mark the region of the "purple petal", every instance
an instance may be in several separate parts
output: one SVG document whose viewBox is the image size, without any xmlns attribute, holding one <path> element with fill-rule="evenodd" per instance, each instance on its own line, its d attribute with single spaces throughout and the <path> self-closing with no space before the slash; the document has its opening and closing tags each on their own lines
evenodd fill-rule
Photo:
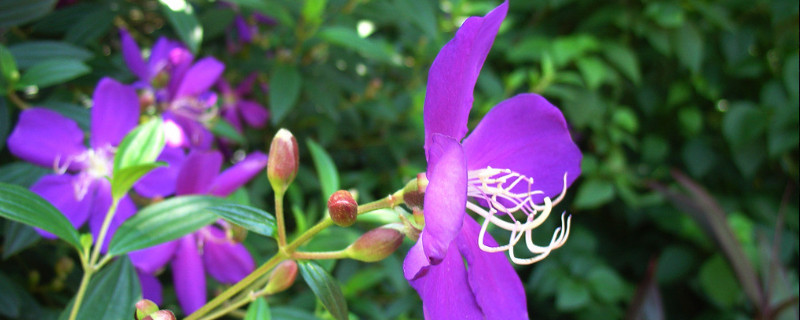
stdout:
<svg viewBox="0 0 800 320">
<path fill-rule="evenodd" d="M 499 27 L 506 15 L 508 4 L 505 2 L 483 17 L 471 17 L 465 21 L 456 34 L 454 38 L 443 47 L 435 59 L 429 72 L 424 109 L 425 141 L 426 158 L 430 157 L 429 152 L 432 136 L 437 133 L 449 136 L 459 141 L 463 138 L 467 131 L 467 120 L 473 101 L 473 91 L 482 66 L 491 47 Z"/>
<path fill-rule="evenodd" d="M 95 181 L 95 194 L 90 214 L 89 226 L 95 242 L 99 241 L 99 233 L 112 201 L 110 184 L 107 180 L 101 179 Z M 112 237 L 121 224 L 136 213 L 136 207 L 130 198 L 127 195 L 120 199 L 117 209 L 109 226 L 100 252 L 105 253 Z"/>
<path fill-rule="evenodd" d="M 563 188 L 563 177 L 566 172 L 569 185 L 580 175 L 581 153 L 571 138 L 564 118 L 560 111 L 541 96 L 534 94 L 521 94 L 502 102 L 491 110 L 462 144 L 467 157 L 469 171 L 488 167 L 509 169 L 534 179 L 533 190 L 543 190 L 544 195 L 537 195 L 532 199 L 539 204 L 544 196 L 555 197 Z M 528 185 L 521 183 L 513 190 L 517 192 L 527 191 Z"/>
<path fill-rule="evenodd" d="M 252 73 L 248 75 L 245 79 L 240 82 L 235 91 L 238 96 L 243 96 L 248 94 L 252 91 L 252 87 L 255 82 L 257 78 L 257 72 L 252 72 Z"/>
<path fill-rule="evenodd" d="M 185 50 L 182 46 L 180 42 L 172 41 L 165 37 L 159 37 L 152 48 L 147 67 L 148 71 L 148 76 L 147 80 L 148 82 L 160 72 L 164 71 L 170 64 L 170 54 L 174 49 Z"/>
<path fill-rule="evenodd" d="M 422 237 L 420 237 L 413 247 L 409 251 L 406 256 L 403 263 L 403 269 L 405 278 L 410 281 L 424 275 L 427 271 L 427 267 L 431 265 L 424 252 L 424 246 Z M 422 233 L 427 232 L 423 229 Z"/>
<path fill-rule="evenodd" d="M 245 184 L 266 167 L 268 158 L 266 154 L 257 151 L 250 154 L 243 160 L 221 173 L 214 181 L 209 190 L 211 194 L 222 197 L 226 196 Z"/>
<path fill-rule="evenodd" d="M 190 145 L 189 140 L 179 122 L 180 117 L 174 115 L 171 111 L 166 111 L 162 114 L 164 121 L 164 128 L 166 144 L 166 147 L 170 148 L 174 148 L 189 147 Z"/>
<path fill-rule="evenodd" d="M 171 195 L 175 192 L 175 188 L 178 174 L 186 156 L 182 148 L 177 148 L 165 147 L 156 160 L 165 162 L 169 165 L 165 167 L 160 167 L 155 169 L 140 179 L 133 187 L 139 195 L 150 198 L 159 196 L 164 197 Z"/>
<path fill-rule="evenodd" d="M 170 135 L 167 139 L 172 139 L 172 135 L 181 137 L 183 145 L 179 146 L 186 147 L 191 147 L 197 149 L 209 149 L 213 141 L 213 134 L 202 124 L 193 119 L 181 115 L 173 114 L 169 121 L 173 121 L 177 125 L 181 135 L 180 136 L 176 133 L 168 132 L 164 132 Z M 167 144 L 174 147 L 176 145 Z"/>
<path fill-rule="evenodd" d="M 254 128 L 263 128 L 266 124 L 269 114 L 266 108 L 255 102 L 243 100 L 238 102 L 238 108 L 243 118 L 248 125 Z"/>
<path fill-rule="evenodd" d="M 223 118 L 231 124 L 238 132 L 242 132 L 242 124 L 239 116 L 238 111 L 234 106 L 226 108 L 221 110 L 222 119 Z"/>
<path fill-rule="evenodd" d="M 103 78 L 96 87 L 93 97 L 91 139 L 91 146 L 94 148 L 99 148 L 107 145 L 116 146 L 121 142 L 125 135 L 137 125 L 139 118 L 139 101 L 138 96 L 134 88 L 120 83 L 110 78 Z"/>
<path fill-rule="evenodd" d="M 455 140 L 446 136 L 437 134 L 433 136 L 427 173 L 429 183 L 427 187 L 424 201 L 425 231 L 421 236 L 423 240 L 425 253 L 430 263 L 437 264 L 445 255 L 453 239 L 457 236 L 460 229 L 465 211 L 467 196 L 467 176 L 466 163 L 461 145 Z"/>
<path fill-rule="evenodd" d="M 33 108 L 24 111 L 20 114 L 17 125 L 7 140 L 8 147 L 12 154 L 20 158 L 38 165 L 49 167 L 56 166 L 60 168 L 67 166 L 73 171 L 84 167 L 85 163 L 73 159 L 85 152 L 87 148 L 83 145 L 84 134 L 75 122 L 54 111 L 41 108 Z"/>
<path fill-rule="evenodd" d="M 467 270 L 470 286 L 477 302 L 487 319 L 503 319 L 507 320 L 522 319 L 528 319 L 525 292 L 521 280 L 502 252 L 489 253 L 481 250 L 478 244 L 478 236 L 480 232 L 480 226 L 470 216 L 465 216 L 462 229 L 456 241 L 458 250 L 465 259 L 467 264 Z M 498 245 L 487 231 L 484 240 L 485 244 L 496 247 Z"/>
<path fill-rule="evenodd" d="M 252 41 L 253 36 L 252 32 L 245 19 L 240 15 L 236 15 L 234 22 L 238 32 L 240 39 L 243 43 L 248 43 Z"/>
<path fill-rule="evenodd" d="M 222 154 L 215 150 L 209 151 L 203 151 L 193 150 L 186 159 L 177 177 L 176 194 L 180 195 L 195 194 L 203 194 L 207 193 L 218 174 L 222 164 Z"/>
<path fill-rule="evenodd" d="M 172 258 L 179 244 L 179 240 L 174 240 L 143 249 L 134 251 L 128 253 L 130 259 L 133 265 L 138 269 L 148 273 L 155 273 L 165 266 Z"/>
<path fill-rule="evenodd" d="M 206 91 L 215 83 L 224 70 L 224 64 L 212 57 L 208 57 L 198 61 L 187 71 L 178 87 L 174 97 L 177 98 L 193 95 L 197 95 Z"/>
<path fill-rule="evenodd" d="M 153 275 L 149 273 L 143 272 L 137 269 L 136 272 L 141 286 L 142 292 L 142 296 L 144 299 L 148 299 L 152 301 L 157 305 L 161 305 L 163 300 L 162 297 L 162 287 L 160 283 L 157 278 Z"/>
<path fill-rule="evenodd" d="M 427 267 L 427 273 L 417 279 L 409 281 L 410 285 L 415 288 L 422 300 L 425 319 L 484 319 L 484 318 L 468 283 L 467 273 L 461 256 L 455 246 L 451 246 L 443 260 L 440 264 Z"/>
<path fill-rule="evenodd" d="M 44 176 L 31 186 L 30 190 L 42 197 L 63 213 L 76 229 L 85 223 L 89 216 L 90 209 L 92 202 L 91 189 L 82 197 L 76 196 L 75 183 L 77 177 L 69 175 L 53 175 Z M 37 228 L 36 230 L 45 238 L 56 239 L 55 235 Z"/>
<path fill-rule="evenodd" d="M 207 272 L 217 280 L 223 283 L 231 284 L 237 282 L 245 277 L 255 269 L 255 262 L 246 248 L 242 244 L 234 242 L 227 238 L 224 231 L 212 226 L 208 226 L 200 231 L 204 240 L 203 253 L 203 259 Z"/>
<path fill-rule="evenodd" d="M 134 40 L 126 30 L 121 29 L 119 30 L 121 41 L 121 45 L 123 57 L 127 66 L 133 74 L 137 76 L 141 80 L 149 81 L 148 76 L 148 71 L 144 61 L 141 55 L 141 52 L 139 47 Z"/>
<path fill-rule="evenodd" d="M 201 258 L 195 242 L 195 234 L 190 234 L 179 239 L 179 244 L 175 256 L 171 264 L 175 289 L 178 300 L 181 307 L 185 314 L 189 314 L 195 311 L 204 305 L 206 301 L 206 280 Z"/>
</svg>

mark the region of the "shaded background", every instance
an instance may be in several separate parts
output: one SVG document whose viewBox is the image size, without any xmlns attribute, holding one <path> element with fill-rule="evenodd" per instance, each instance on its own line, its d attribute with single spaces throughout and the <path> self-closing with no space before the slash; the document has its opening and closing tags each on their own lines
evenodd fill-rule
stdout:
<svg viewBox="0 0 800 320">
<path fill-rule="evenodd" d="M 513 1 L 478 81 L 470 128 L 498 102 L 523 91 L 540 93 L 561 108 L 584 155 L 582 175 L 559 208 L 574 216 L 569 242 L 541 263 L 516 268 L 526 288 L 531 317 L 549 319 L 798 319 L 798 4 L 794 1 Z M 257 71 L 259 86 L 253 97 L 272 112 L 268 129 L 246 131 L 244 150 L 264 149 L 278 127 L 291 129 L 300 143 L 302 169 L 289 192 L 290 230 L 303 230 L 322 216 L 328 189 L 357 189 L 361 203 L 392 193 L 425 169 L 422 116 L 427 71 L 435 55 L 467 16 L 484 14 L 500 3 L 496 1 L 433 1 L 419 0 L 361 1 L 281 0 L 189 1 L 190 10 L 172 5 L 175 1 L 93 1 L 3 0 L 0 4 L 0 42 L 12 53 L 23 76 L 35 73 L 37 64 L 58 57 L 61 68 L 31 80 L 39 84 L 15 91 L 26 103 L 53 108 L 87 126 L 91 92 L 102 75 L 130 83 L 134 78 L 122 61 L 117 28 L 127 28 L 142 47 L 148 48 L 161 35 L 183 40 L 199 56 L 214 56 L 226 64 L 225 78 L 234 83 Z M 41 240 L 26 227 L 4 220 L 0 280 L 0 316 L 33 320 L 56 315 L 74 294 L 81 274 L 76 257 L 64 243 Z M 411 242 L 407 241 L 396 254 L 379 263 L 369 264 L 347 260 L 323 263 L 341 283 L 353 317 L 368 319 L 421 319 L 421 302 L 402 277 L 402 260 Z M 19 112 L 4 88 L 0 102 L 0 181 L 28 186 L 47 171 L 14 160 L 4 145 Z M 275 319 L 328 318 L 307 286 L 300 281 L 288 292 L 267 299 Z M 372 217 L 348 229 L 334 228 L 320 235 L 308 248 L 339 249 L 385 220 Z M 244 193 L 253 205 L 272 211 L 272 196 L 265 175 L 252 182 Z M 260 263 L 275 253 L 274 241 L 251 234 L 245 243 Z M 328 153 L 336 168 L 313 163 L 308 141 L 314 141 Z M 256 36 L 247 43 L 233 23 L 237 15 L 244 17 Z M 27 47 L 32 41 L 58 40 L 58 50 Z M 166 285 L 165 307 L 178 309 L 174 295 Z M 555 222 L 542 227 L 540 242 L 549 241 Z M 273 21 L 260 21 L 255 13 L 267 15 Z M 162 283 L 171 283 L 168 272 L 161 275 Z M 212 292 L 221 286 L 210 280 Z"/>
</svg>

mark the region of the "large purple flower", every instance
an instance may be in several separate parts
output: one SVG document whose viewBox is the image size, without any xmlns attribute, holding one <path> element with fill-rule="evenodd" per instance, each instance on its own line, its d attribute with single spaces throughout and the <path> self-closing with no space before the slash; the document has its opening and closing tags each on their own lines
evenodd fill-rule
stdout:
<svg viewBox="0 0 800 320">
<path fill-rule="evenodd" d="M 88 220 L 91 231 L 96 240 L 107 211 L 111 203 L 110 185 L 107 179 L 113 171 L 113 158 L 116 147 L 127 133 L 136 126 L 139 118 L 139 106 L 135 89 L 119 83 L 109 78 L 103 78 L 99 83 L 93 95 L 93 106 L 91 110 L 91 133 L 88 149 L 84 143 L 84 133 L 75 122 L 52 110 L 41 108 L 32 108 L 22 112 L 18 123 L 8 140 L 8 145 L 11 153 L 23 159 L 38 165 L 55 168 L 56 174 L 45 175 L 32 186 L 31 190 L 49 201 L 65 215 L 77 229 Z M 137 211 L 129 196 L 125 196 L 121 199 L 108 233 L 112 234 L 121 223 Z M 37 230 L 45 237 L 52 238 L 56 236 L 41 230 Z"/>
<path fill-rule="evenodd" d="M 129 255 L 138 272 L 143 291 L 143 296 L 160 304 L 161 298 L 161 287 L 154 275 L 171 261 L 173 279 L 178 300 L 184 312 L 191 313 L 206 303 L 206 272 L 222 283 L 234 283 L 248 275 L 254 268 L 254 262 L 245 247 L 229 238 L 224 230 L 212 224 L 174 241 L 130 253 Z M 194 150 L 186 158 L 178 175 L 176 190 L 176 195 L 205 194 L 220 196 L 226 196 L 246 183 L 263 169 L 267 163 L 267 156 L 259 152 L 252 153 L 243 160 L 219 174 L 224 157 L 217 151 Z M 223 229 L 227 226 L 223 220 L 219 222 Z"/>
<path fill-rule="evenodd" d="M 424 109 L 425 149 L 428 165 L 426 176 L 429 181 L 424 198 L 424 230 L 404 261 L 404 274 L 422 298 L 425 317 L 429 319 L 523 319 L 528 318 L 525 293 L 519 277 L 501 251 L 508 251 L 515 262 L 530 263 L 542 258 L 566 240 L 568 225 L 557 230 L 550 245 L 542 247 L 533 244 L 530 237 L 531 230 L 541 224 L 561 197 L 550 199 L 562 193 L 579 176 L 581 155 L 571 138 L 565 121 L 559 110 L 540 96 L 533 94 L 520 94 L 502 102 L 493 108 L 466 139 L 468 117 L 472 104 L 475 83 L 498 30 L 507 12 L 508 4 L 504 2 L 484 17 L 471 17 L 464 22 L 454 38 L 442 48 L 430 68 Z M 490 224 L 509 230 L 511 234 L 508 244 L 500 247 L 487 231 Z M 514 246 L 523 235 L 528 249 L 536 256 L 526 259 L 514 256 Z M 480 225 L 466 213 L 466 208 L 482 217 L 485 221 Z"/>
</svg>

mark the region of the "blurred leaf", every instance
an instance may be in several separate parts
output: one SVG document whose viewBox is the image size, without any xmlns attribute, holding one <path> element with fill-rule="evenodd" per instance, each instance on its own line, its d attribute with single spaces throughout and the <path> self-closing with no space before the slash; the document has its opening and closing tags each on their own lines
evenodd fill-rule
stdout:
<svg viewBox="0 0 800 320">
<path fill-rule="evenodd" d="M 337 281 L 318 265 L 310 261 L 297 261 L 303 278 L 317 297 L 334 318 L 338 320 L 344 320 L 348 319 L 348 311 L 346 301 Z"/>
<path fill-rule="evenodd" d="M 90 68 L 80 61 L 72 59 L 52 59 L 44 61 L 33 66 L 28 69 L 23 73 L 17 86 L 18 90 L 27 86 L 36 86 L 42 88 L 62 83 L 90 72 Z"/>
<path fill-rule="evenodd" d="M 322 23 L 322 16 L 328 0 L 305 0 L 302 10 L 302 16 L 304 20 L 307 24 L 315 27 Z"/>
<path fill-rule="evenodd" d="M 393 64 L 392 57 L 395 54 L 378 43 L 368 38 L 363 38 L 358 35 L 355 30 L 347 27 L 338 26 L 324 27 L 318 34 L 320 38 L 332 44 L 353 50 L 357 52 L 366 58 L 370 59 L 374 59 L 387 64 Z"/>
<path fill-rule="evenodd" d="M 228 2 L 256 10 L 263 14 L 273 17 L 278 20 L 280 24 L 290 28 L 295 25 L 294 19 L 285 6 L 279 2 L 256 0 L 229 0 Z"/>
<path fill-rule="evenodd" d="M 28 187 L 32 185 L 43 176 L 51 172 L 50 170 L 37 166 L 27 162 L 14 162 L 0 166 L 0 182 L 18 185 L 24 187 Z"/>
<path fill-rule="evenodd" d="M 180 38 L 195 55 L 199 51 L 203 36 L 203 29 L 194 13 L 192 6 L 185 0 L 159 0 L 162 6 L 162 11 Z"/>
<path fill-rule="evenodd" d="M 731 147 L 734 150 L 733 159 L 741 171 L 748 177 L 753 176 L 765 158 L 763 135 L 765 129 L 766 121 L 763 111 L 749 103 L 734 103 L 723 119 L 722 127 L 722 131 Z"/>
<path fill-rule="evenodd" d="M 12 286 L 11 279 L 7 278 L 1 271 L 0 274 L 0 315 L 2 315 L 11 318 L 18 318 L 20 314 L 20 310 L 21 304 L 20 297 L 16 294 L 15 290 Z"/>
<path fill-rule="evenodd" d="M 270 310 L 265 298 L 263 297 L 259 297 L 248 306 L 247 311 L 245 315 L 244 320 L 271 320 L 271 315 Z"/>
<path fill-rule="evenodd" d="M 702 177 L 711 170 L 717 161 L 717 154 L 713 148 L 705 141 L 699 138 L 695 138 L 688 141 L 684 146 L 682 152 L 682 159 L 690 173 L 696 177 Z"/>
<path fill-rule="evenodd" d="M 630 304 L 627 313 L 626 319 L 631 320 L 664 320 L 665 314 L 662 300 L 655 277 L 656 273 L 662 269 L 657 268 L 657 262 L 654 258 L 650 260 L 644 279 L 640 282 L 633 300 Z"/>
<path fill-rule="evenodd" d="M 210 207 L 207 209 L 222 218 L 237 225 L 245 228 L 251 231 L 265 236 L 272 237 L 276 232 L 276 226 L 274 216 L 264 211 L 254 207 L 237 204 L 225 204 L 223 205 Z"/>
<path fill-rule="evenodd" d="M 19 77 L 18 65 L 12 52 L 7 48 L 4 45 L 0 44 L 0 73 L 5 81 L 9 83 L 13 83 L 17 81 Z"/>
<path fill-rule="evenodd" d="M 147 206 L 122 224 L 113 236 L 108 248 L 108 255 L 117 256 L 128 252 L 145 248 L 169 241 L 177 239 L 217 220 L 217 216 L 207 209 L 213 206 L 217 206 L 227 203 L 225 199 L 207 196 L 180 196 Z"/>
<path fill-rule="evenodd" d="M 598 179 L 591 179 L 581 184 L 577 192 L 574 204 L 576 208 L 585 209 L 589 209 L 598 207 L 612 200 L 615 193 L 613 184 L 609 181 Z"/>
<path fill-rule="evenodd" d="M 557 289 L 556 296 L 556 306 L 558 310 L 564 311 L 577 310 L 587 305 L 591 300 L 590 292 L 588 288 L 575 280 L 567 278 Z"/>
<path fill-rule="evenodd" d="M 11 129 L 11 111 L 9 107 L 4 98 L 0 98 L 0 152 L 4 149 L 7 137 L 10 133 Z M 9 181 L 4 181 L 0 177 L 0 181 L 5 182 Z M 0 91 L 2 91 L 2 87 L 0 87 Z M 2 85 L 1 81 L 0 85 Z"/>
<path fill-rule="evenodd" d="M 126 135 L 120 143 L 115 154 L 112 178 L 112 185 L 114 178 L 120 170 L 131 167 L 137 167 L 142 165 L 151 164 L 155 161 L 165 146 L 165 137 L 163 121 L 160 117 L 153 117 L 147 122 L 139 125 Z"/>
<path fill-rule="evenodd" d="M 604 62 L 596 57 L 591 56 L 589 57 L 583 57 L 577 60 L 577 65 L 588 88 L 595 91 L 606 79 L 608 71 Z"/>
<path fill-rule="evenodd" d="M 302 80 L 301 75 L 296 66 L 279 64 L 273 71 L 272 77 L 270 81 L 270 93 L 269 97 L 270 109 L 270 117 L 274 125 L 280 123 L 292 108 L 294 108 L 299 97 Z"/>
<path fill-rule="evenodd" d="M 629 80 L 638 85 L 641 81 L 641 72 L 638 58 L 635 52 L 626 46 L 608 43 L 603 45 L 604 55 L 608 61 L 626 76 Z"/>
<path fill-rule="evenodd" d="M 626 296 L 626 285 L 623 279 L 613 270 L 605 266 L 601 266 L 592 269 L 587 276 L 587 279 L 593 291 L 595 297 L 602 301 L 609 303 L 615 303 L 623 300 Z"/>
<path fill-rule="evenodd" d="M 65 41 L 79 45 L 88 44 L 97 41 L 99 38 L 108 33 L 113 24 L 113 20 L 116 15 L 107 5 L 102 5 L 97 7 L 92 11 L 82 17 L 79 21 L 68 28 L 64 38 Z"/>
<path fill-rule="evenodd" d="M 683 278 L 696 269 L 697 265 L 696 258 L 691 250 L 681 246 L 672 245 L 665 248 L 662 252 L 659 259 L 658 270 L 656 276 L 659 283 L 664 284 L 670 284 Z"/>
<path fill-rule="evenodd" d="M 693 24 L 685 23 L 678 29 L 673 30 L 671 36 L 672 46 L 675 50 L 679 61 L 691 71 L 694 73 L 699 73 L 703 61 L 704 47 L 704 41 L 700 33 Z"/>
<path fill-rule="evenodd" d="M 734 275 L 721 255 L 714 255 L 700 267 L 699 276 L 700 284 L 704 291 L 712 301 L 722 308 L 729 308 L 735 305 L 741 296 L 741 290 L 737 283 Z"/>
<path fill-rule="evenodd" d="M 3 0 L 0 4 L 0 29 L 4 29 L 24 24 L 44 16 L 52 10 L 57 1 L 55 0 Z"/>
<path fill-rule="evenodd" d="M 40 41 L 28 41 L 13 45 L 8 49 L 14 56 L 20 69 L 24 69 L 35 65 L 41 62 L 52 59 L 68 59 L 80 61 L 86 61 L 92 57 L 94 53 L 66 42 L 46 40 Z"/>
<path fill-rule="evenodd" d="M 221 118 L 220 118 L 215 121 L 210 129 L 213 134 L 218 137 L 222 137 L 230 140 L 240 145 L 246 145 L 247 142 L 244 136 L 232 125 L 227 121 Z"/>
<path fill-rule="evenodd" d="M 95 275 L 90 281 L 76 319 L 129 319 L 134 309 L 134 305 L 141 296 L 141 290 L 139 280 L 134 267 L 127 256 L 118 258 Z M 74 298 L 64 310 L 59 319 L 67 319 L 72 309 L 74 302 Z"/>
<path fill-rule="evenodd" d="M 129 166 L 115 172 L 111 180 L 111 191 L 112 197 L 119 199 L 123 197 L 139 179 L 156 168 L 168 165 L 162 162 L 158 162 L 156 163 L 151 163 Z"/>
<path fill-rule="evenodd" d="M 334 162 L 324 149 L 312 140 L 308 139 L 306 141 L 320 181 L 320 186 L 323 198 L 327 200 L 333 193 L 340 189 L 339 175 Z"/>
<path fill-rule="evenodd" d="M 695 106 L 688 107 L 682 108 L 678 111 L 678 120 L 681 125 L 682 133 L 686 136 L 693 137 L 699 134 L 703 127 L 703 116 L 701 112 Z"/>
<path fill-rule="evenodd" d="M 679 27 L 685 23 L 685 15 L 679 4 L 674 2 L 650 2 L 645 9 L 645 15 L 651 18 L 659 25 L 666 28 L 674 28 Z"/>
<path fill-rule="evenodd" d="M 436 14 L 432 2 L 424 0 L 395 0 L 393 3 L 397 10 L 402 13 L 405 18 L 413 24 L 420 28 L 430 39 L 437 39 L 438 35 Z"/>
<path fill-rule="evenodd" d="M 232 24 L 237 13 L 230 9 L 217 7 L 212 10 L 207 10 L 202 13 L 199 18 L 203 32 L 203 37 L 206 41 L 212 39 L 224 33 L 226 29 L 230 27 Z"/>
<path fill-rule="evenodd" d="M 553 57 L 556 66 L 563 67 L 574 60 L 579 58 L 600 48 L 600 44 L 594 36 L 586 34 L 578 34 L 557 38 L 551 45 L 550 57 Z"/>
<path fill-rule="evenodd" d="M 71 244 L 77 249 L 81 249 L 78 233 L 70 222 L 59 210 L 52 206 L 49 202 L 38 195 L 26 189 L 19 186 L 4 183 L 0 183 L 0 215 L 8 219 L 36 227 L 40 228 L 54 234 L 63 240 Z"/>
<path fill-rule="evenodd" d="M 2 258 L 4 260 L 29 247 L 41 238 L 37 232 L 31 227 L 27 225 L 9 220 L 6 223 L 4 231 L 4 236 L 5 242 L 3 243 Z"/>
<path fill-rule="evenodd" d="M 799 94 L 800 86 L 800 76 L 798 75 L 800 72 L 800 54 L 796 51 L 795 53 L 787 57 L 783 67 L 783 80 L 785 84 L 786 88 L 796 102 Z"/>
</svg>

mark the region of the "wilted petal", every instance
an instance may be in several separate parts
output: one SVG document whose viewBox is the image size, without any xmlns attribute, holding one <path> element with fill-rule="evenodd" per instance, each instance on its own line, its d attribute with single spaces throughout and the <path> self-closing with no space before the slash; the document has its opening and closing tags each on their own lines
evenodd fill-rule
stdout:
<svg viewBox="0 0 800 320">
<path fill-rule="evenodd" d="M 139 103 L 138 96 L 134 88 L 120 83 L 108 77 L 101 79 L 94 92 L 92 112 L 91 142 L 91 146 L 95 148 L 103 147 L 107 145 L 116 146 L 121 142 L 125 135 L 133 129 L 137 125 L 139 118 Z"/>
<path fill-rule="evenodd" d="M 42 197 L 63 213 L 76 229 L 85 223 L 89 216 L 90 209 L 92 202 L 92 196 L 90 191 L 84 197 L 79 198 L 75 190 L 75 181 L 76 177 L 69 175 L 46 175 L 29 188 L 30 190 Z M 37 232 L 46 238 L 55 239 L 55 235 L 37 228 Z"/>
<path fill-rule="evenodd" d="M 499 27 L 507 13 L 507 1 L 483 17 L 470 17 L 461 25 L 454 38 L 443 47 L 435 59 L 429 72 L 424 109 L 425 141 L 426 158 L 430 158 L 429 151 L 433 134 L 442 134 L 460 141 L 467 132 L 467 120 L 473 101 L 473 90 L 483 64 L 492 45 Z"/>
<path fill-rule="evenodd" d="M 162 296 L 162 287 L 160 283 L 157 278 L 153 275 L 149 273 L 143 272 L 137 268 L 136 273 L 140 283 L 142 292 L 142 296 L 144 299 L 148 299 L 152 301 L 157 305 L 161 305 L 163 301 Z"/>
<path fill-rule="evenodd" d="M 84 167 L 85 163 L 72 160 L 86 151 L 84 144 L 84 134 L 75 122 L 54 111 L 41 108 L 33 108 L 21 112 L 16 126 L 7 140 L 8 147 L 12 154 L 20 158 L 38 165 L 52 168 L 58 160 L 58 167 L 68 166 L 73 171 Z"/>
<path fill-rule="evenodd" d="M 465 209 L 467 197 L 467 176 L 466 163 L 461 145 L 455 140 L 446 136 L 437 134 L 433 136 L 427 173 L 429 181 L 425 194 L 424 204 L 425 230 L 421 236 L 424 242 L 424 251 L 430 263 L 437 264 L 444 256 L 453 239 L 457 236 L 462 224 L 462 219 L 465 214 Z"/>
<path fill-rule="evenodd" d="M 185 74 L 178 87 L 174 97 L 177 98 L 193 95 L 197 95 L 206 91 L 215 83 L 224 70 L 224 64 L 212 57 L 207 57 L 196 62 Z"/>
<path fill-rule="evenodd" d="M 560 193 L 563 188 L 563 177 L 566 172 L 570 184 L 580 175 L 581 153 L 571 138 L 564 118 L 560 111 L 541 96 L 534 94 L 520 94 L 502 102 L 492 109 L 481 121 L 475 129 L 463 142 L 464 151 L 468 160 L 469 171 L 488 167 L 508 169 L 534 179 L 533 190 L 544 190 L 544 195 L 533 196 L 534 201 L 538 203 L 545 196 L 552 197 Z M 521 192 L 528 189 L 527 184 L 519 183 L 514 191 Z"/>
<path fill-rule="evenodd" d="M 176 182 L 181 167 L 186 156 L 181 148 L 177 148 L 165 147 L 157 159 L 157 161 L 167 162 L 167 167 L 160 167 L 155 169 L 140 179 L 134 186 L 135 191 L 142 196 L 150 198 L 158 196 L 165 197 L 175 193 Z"/>
<path fill-rule="evenodd" d="M 243 160 L 221 173 L 213 182 L 208 192 L 214 195 L 223 197 L 228 195 L 235 190 L 245 184 L 255 176 L 263 171 L 267 164 L 268 157 L 264 153 L 256 151 L 250 154 Z"/>
<path fill-rule="evenodd" d="M 121 45 L 123 57 L 129 70 L 141 80 L 149 81 L 147 68 L 141 54 L 139 47 L 134 40 L 126 30 L 122 29 L 119 30 L 121 41 Z"/>
<path fill-rule="evenodd" d="M 250 254 L 242 244 L 234 242 L 227 238 L 224 232 L 213 226 L 209 226 L 199 231 L 204 242 L 203 251 L 203 259 L 207 272 L 218 281 L 229 284 L 234 283 L 242 279 L 255 269 L 255 264 Z"/>
<path fill-rule="evenodd" d="M 195 311 L 204 305 L 206 301 L 206 285 L 204 269 L 195 240 L 195 234 L 190 234 L 180 238 L 178 247 L 171 265 L 175 290 L 179 303 L 185 314 L 189 314 Z"/>
<path fill-rule="evenodd" d="M 165 266 L 172 258 L 180 241 L 175 239 L 174 241 L 170 241 L 147 248 L 130 252 L 128 254 L 132 263 L 137 269 L 150 273 L 154 273 Z"/>
<path fill-rule="evenodd" d="M 268 111 L 264 107 L 259 104 L 255 102 L 243 100 L 238 102 L 238 108 L 245 122 L 247 122 L 249 126 L 256 128 L 261 128 L 265 126 L 269 115 Z"/>
<path fill-rule="evenodd" d="M 480 227 L 470 216 L 465 216 L 463 226 L 456 242 L 459 251 L 466 260 L 469 283 L 476 300 L 487 319 L 502 319 L 506 320 L 523 319 L 528 319 L 525 292 L 519 277 L 502 252 L 489 253 L 481 250 L 478 244 L 478 236 L 480 232 Z M 496 243 L 490 234 L 486 233 L 484 243 L 489 246 L 496 247 Z"/>
<path fill-rule="evenodd" d="M 95 195 L 90 214 L 89 227 L 95 241 L 97 243 L 101 228 L 110 207 L 112 201 L 110 184 L 107 180 L 101 179 L 95 181 Z M 136 207 L 130 198 L 126 195 L 121 198 L 115 213 L 106 233 L 101 252 L 105 253 L 112 237 L 121 224 L 136 213 Z"/>
<path fill-rule="evenodd" d="M 441 263 L 427 267 L 427 273 L 417 279 L 409 281 L 410 285 L 415 288 L 423 302 L 424 315 L 426 319 L 485 319 L 478 306 L 468 283 L 467 273 L 461 256 L 455 246 L 451 246 Z"/>
<path fill-rule="evenodd" d="M 222 154 L 215 150 L 209 151 L 203 151 L 193 150 L 186 158 L 177 178 L 176 194 L 180 195 L 195 194 L 205 194 L 212 185 L 220 170 L 222 163 Z"/>
</svg>

